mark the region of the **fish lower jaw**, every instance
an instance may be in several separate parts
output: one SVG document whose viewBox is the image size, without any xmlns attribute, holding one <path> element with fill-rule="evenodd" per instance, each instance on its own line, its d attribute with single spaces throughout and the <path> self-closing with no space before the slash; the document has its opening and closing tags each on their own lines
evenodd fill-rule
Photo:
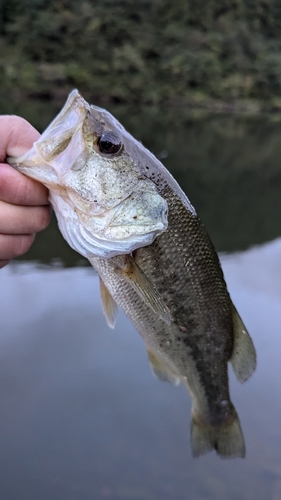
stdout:
<svg viewBox="0 0 281 500">
<path fill-rule="evenodd" d="M 122 231 L 122 226 L 120 226 L 121 237 L 116 238 L 108 236 L 109 222 L 104 229 L 101 224 L 97 227 L 97 231 L 90 231 L 85 224 L 81 222 L 79 214 L 59 193 L 52 191 L 50 194 L 50 201 L 53 206 L 57 217 L 59 228 L 64 238 L 73 249 L 88 259 L 96 257 L 106 258 L 107 259 L 118 255 L 129 254 L 138 248 L 150 245 L 159 234 L 163 232 L 162 227 L 146 233 L 134 234 L 126 235 L 126 231 Z"/>
<path fill-rule="evenodd" d="M 73 225 L 65 224 L 64 221 L 58 220 L 60 230 L 63 236 L 72 248 L 83 256 L 89 259 L 97 257 L 105 258 L 107 259 L 119 255 L 132 253 L 135 249 L 149 245 L 153 242 L 155 235 L 153 234 L 149 234 L 144 237 L 143 236 L 132 239 L 134 240 L 111 241 L 97 237 L 87 231 L 81 224 Z"/>
</svg>

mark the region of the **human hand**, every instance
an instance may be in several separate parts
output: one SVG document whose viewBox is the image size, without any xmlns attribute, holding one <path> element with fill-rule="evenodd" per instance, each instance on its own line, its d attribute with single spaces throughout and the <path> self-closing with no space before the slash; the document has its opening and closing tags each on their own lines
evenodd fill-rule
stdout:
<svg viewBox="0 0 281 500">
<path fill-rule="evenodd" d="M 35 141 L 39 138 L 40 134 L 23 118 L 15 116 L 4 115 L 0 117 L 0 268 L 4 267 L 10 260 L 23 254 L 29 249 L 34 240 L 36 233 L 46 228 L 50 220 L 51 209 L 48 199 L 48 191 L 46 187 L 36 181 L 25 176 L 11 167 L 5 161 L 6 156 L 20 156 L 30 149 Z"/>
</svg>

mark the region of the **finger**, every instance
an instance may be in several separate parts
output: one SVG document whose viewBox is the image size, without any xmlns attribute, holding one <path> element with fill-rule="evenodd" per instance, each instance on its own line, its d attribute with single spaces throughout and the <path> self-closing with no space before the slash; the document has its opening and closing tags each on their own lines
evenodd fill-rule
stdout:
<svg viewBox="0 0 281 500">
<path fill-rule="evenodd" d="M 1 140 L 0 147 L 0 161 L 3 162 L 7 156 L 19 156 L 23 154 L 31 148 L 33 144 L 40 136 L 39 132 L 24 119 L 20 117 L 12 115 L 2 115 L 0 118 Z"/>
<path fill-rule="evenodd" d="M 7 265 L 8 263 L 9 265 L 10 260 L 8 259 L 4 260 L 0 260 L 0 269 L 1 269 Z"/>
<path fill-rule="evenodd" d="M 50 221 L 51 211 L 51 206 L 33 206 L 35 207 L 13 205 L 0 201 L 0 234 L 12 234 L 17 235 L 34 233 L 41 231 L 47 227 Z"/>
<path fill-rule="evenodd" d="M 28 251 L 33 242 L 35 238 L 35 234 L 21 235 L 6 235 L 0 234 L 0 260 L 9 260 L 20 256 Z"/>
<path fill-rule="evenodd" d="M 0 164 L 0 199 L 9 203 L 17 205 L 43 205 L 48 204 L 48 192 L 47 188 L 38 182 L 23 175 L 8 164 Z"/>
</svg>

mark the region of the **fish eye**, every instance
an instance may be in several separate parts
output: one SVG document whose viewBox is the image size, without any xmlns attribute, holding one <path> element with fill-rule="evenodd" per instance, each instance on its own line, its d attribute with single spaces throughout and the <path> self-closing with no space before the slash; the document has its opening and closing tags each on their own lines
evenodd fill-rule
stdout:
<svg viewBox="0 0 281 500">
<path fill-rule="evenodd" d="M 110 155 L 114 155 L 120 152 L 123 146 L 120 137 L 115 133 L 111 131 L 106 131 L 98 138 L 97 145 L 101 153 Z"/>
</svg>

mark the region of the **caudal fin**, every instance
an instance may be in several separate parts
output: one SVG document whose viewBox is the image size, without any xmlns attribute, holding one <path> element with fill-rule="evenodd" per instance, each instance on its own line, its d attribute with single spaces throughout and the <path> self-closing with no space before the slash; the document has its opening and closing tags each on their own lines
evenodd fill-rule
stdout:
<svg viewBox="0 0 281 500">
<path fill-rule="evenodd" d="M 236 412 L 227 423 L 222 423 L 218 425 L 205 425 L 199 421 L 197 417 L 192 417 L 191 430 L 191 444 L 193 456 L 198 457 L 214 449 L 217 453 L 217 454 L 223 458 L 234 458 L 236 457 L 245 458 L 245 447 L 243 435 L 239 420 Z"/>
</svg>

